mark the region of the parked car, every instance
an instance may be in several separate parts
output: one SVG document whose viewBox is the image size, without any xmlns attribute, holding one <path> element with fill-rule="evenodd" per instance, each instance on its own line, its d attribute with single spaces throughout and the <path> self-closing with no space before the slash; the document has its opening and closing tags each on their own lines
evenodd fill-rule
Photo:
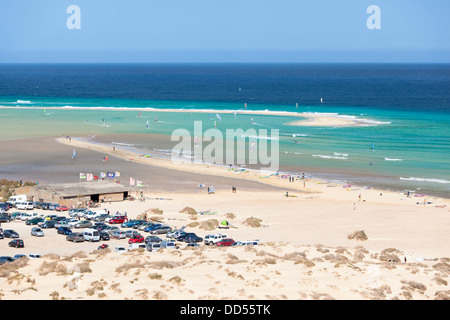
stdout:
<svg viewBox="0 0 450 320">
<path fill-rule="evenodd" d="M 20 220 L 22 221 L 26 221 L 30 220 L 39 216 L 39 214 L 35 212 L 33 213 L 22 213 L 20 216 Z"/>
<path fill-rule="evenodd" d="M 216 245 L 221 247 L 226 246 L 231 246 L 236 242 L 232 239 L 230 238 L 226 238 L 216 243 Z"/>
<path fill-rule="evenodd" d="M 146 232 L 151 232 L 151 231 L 156 229 L 162 226 L 162 224 L 158 223 L 152 223 L 152 224 L 148 226 L 148 227 L 143 230 Z"/>
<path fill-rule="evenodd" d="M 55 218 L 57 218 L 57 215 L 46 215 L 45 217 L 44 215 L 44 220 L 55 220 L 56 222 Z"/>
<path fill-rule="evenodd" d="M 193 243 L 187 243 L 187 245 L 185 246 L 190 247 L 200 247 L 200 244 L 198 243 L 191 242 Z"/>
<path fill-rule="evenodd" d="M 165 240 L 160 243 L 162 248 L 171 249 L 178 249 L 178 247 L 175 242 L 174 240 L 168 239 L 170 240 Z"/>
<path fill-rule="evenodd" d="M 83 231 L 84 240 L 87 241 L 92 241 L 90 242 L 99 241 L 100 239 L 100 235 L 98 230 L 94 229 L 87 229 Z"/>
<path fill-rule="evenodd" d="M 6 223 L 11 221 L 11 218 L 7 215 L 0 215 L 0 223 Z"/>
<path fill-rule="evenodd" d="M 119 230 L 115 230 L 110 233 L 111 238 L 121 239 L 125 239 L 126 237 L 126 233 L 123 231 Z"/>
<path fill-rule="evenodd" d="M 72 233 L 72 230 L 70 228 L 66 227 L 58 227 L 57 229 L 57 233 L 60 234 L 64 235 L 68 235 Z"/>
<path fill-rule="evenodd" d="M 105 227 L 100 229 L 100 231 L 104 231 L 109 233 L 111 235 L 112 232 L 116 230 L 118 230 L 122 231 L 119 227 L 115 226 L 105 226 Z"/>
<path fill-rule="evenodd" d="M 69 211 L 69 207 L 65 206 L 57 206 L 55 209 L 55 211 L 61 212 L 65 211 Z"/>
<path fill-rule="evenodd" d="M 159 251 L 157 250 L 161 249 L 161 245 L 162 244 L 158 243 L 151 242 L 150 244 L 149 242 L 146 246 L 147 251 L 153 252 L 154 251 Z"/>
<path fill-rule="evenodd" d="M 41 209 L 44 210 L 49 210 L 50 203 L 41 203 L 40 206 Z"/>
<path fill-rule="evenodd" d="M 17 254 L 13 256 L 13 259 L 16 260 L 23 258 L 29 258 L 24 254 Z"/>
<path fill-rule="evenodd" d="M 182 235 L 186 234 L 186 232 L 184 230 L 185 227 L 180 228 L 182 229 L 175 229 L 167 233 L 166 236 L 167 238 L 171 238 L 175 239 Z"/>
<path fill-rule="evenodd" d="M 85 240 L 83 234 L 78 232 L 73 232 L 65 237 L 67 241 L 78 242 L 84 242 Z"/>
<path fill-rule="evenodd" d="M 157 236 L 148 236 L 145 238 L 145 242 L 146 244 L 151 242 L 160 243 L 162 242 L 162 239 Z"/>
<path fill-rule="evenodd" d="M 31 230 L 31 235 L 34 236 L 39 237 L 43 237 L 44 235 L 44 233 L 42 229 L 38 227 L 33 227 Z"/>
<path fill-rule="evenodd" d="M 120 253 L 125 253 L 128 251 L 124 248 L 126 247 L 119 246 L 116 246 L 114 250 L 115 252 Z"/>
<path fill-rule="evenodd" d="M 144 249 L 146 248 L 146 244 L 142 243 L 131 243 L 128 248 L 128 251 L 132 250 L 137 249 L 143 248 Z"/>
<path fill-rule="evenodd" d="M 22 248 L 24 248 L 24 243 L 22 239 L 13 239 L 15 240 L 11 240 L 8 244 L 9 247 Z"/>
<path fill-rule="evenodd" d="M 36 259 L 41 258 L 41 255 L 39 254 L 28 254 L 28 258 L 32 259 Z"/>
<path fill-rule="evenodd" d="M 48 207 L 49 210 L 55 210 L 59 205 L 60 204 L 54 203 L 50 203 Z"/>
<path fill-rule="evenodd" d="M 110 224 L 121 224 L 128 221 L 128 218 L 124 216 L 116 216 L 112 217 L 109 221 Z"/>
<path fill-rule="evenodd" d="M 204 239 L 204 243 L 207 245 L 211 245 L 215 244 L 220 241 L 226 238 L 227 236 L 226 234 L 218 233 L 216 234 L 214 234 L 206 235 Z"/>
<path fill-rule="evenodd" d="M 96 222 L 105 221 L 109 216 L 110 218 L 110 215 L 106 213 L 105 214 L 101 214 L 97 216 L 92 220 Z"/>
<path fill-rule="evenodd" d="M 152 222 L 145 222 L 141 224 L 137 226 L 136 225 L 136 229 L 141 231 L 145 231 L 145 230 L 148 226 L 152 224 Z M 133 228 L 135 228 L 134 226 Z"/>
<path fill-rule="evenodd" d="M 44 229 L 53 228 L 55 228 L 55 225 L 57 221 L 53 220 L 45 220 L 42 222 L 38 223 L 38 226 Z"/>
<path fill-rule="evenodd" d="M 0 239 L 4 239 L 3 231 L 1 229 L 0 232 Z"/>
<path fill-rule="evenodd" d="M 36 217 L 26 221 L 26 225 L 36 225 L 44 221 L 44 218 L 40 217 Z"/>
<path fill-rule="evenodd" d="M 136 230 L 127 230 L 126 232 L 125 230 L 126 237 L 129 238 L 135 235 L 139 235 L 140 233 Z"/>
<path fill-rule="evenodd" d="M 75 228 L 89 228 L 93 226 L 92 222 L 91 222 L 87 220 L 82 220 L 80 221 L 79 221 L 72 226 Z"/>
<path fill-rule="evenodd" d="M 134 243 L 140 243 L 144 242 L 145 239 L 144 238 L 142 235 L 138 234 L 139 235 L 133 235 L 128 241 L 129 244 Z"/>
<path fill-rule="evenodd" d="M 107 241 L 105 240 L 110 240 L 110 236 L 109 233 L 108 233 L 104 231 L 100 231 L 99 233 L 100 237 L 100 240 Z"/>
<path fill-rule="evenodd" d="M 20 202 L 16 204 L 16 208 L 20 210 L 33 210 L 34 208 L 34 203 L 30 201 L 25 201 L 27 202 Z"/>
<path fill-rule="evenodd" d="M 79 223 L 79 220 L 74 218 L 69 218 L 65 220 L 64 220 L 60 226 L 71 228 L 72 228 L 77 224 Z"/>
<path fill-rule="evenodd" d="M 187 243 L 196 242 L 203 242 L 203 238 L 196 235 L 192 233 L 193 234 L 189 234 L 185 236 L 183 240 Z"/>
<path fill-rule="evenodd" d="M 8 256 L 1 256 L 0 259 L 0 265 L 7 263 L 10 263 L 14 261 L 14 259 L 12 257 Z"/>
<path fill-rule="evenodd" d="M 143 222 L 143 220 L 132 219 L 132 220 L 127 221 L 121 224 L 121 227 L 124 228 L 132 228 L 135 224 L 139 224 Z"/>
<path fill-rule="evenodd" d="M 248 240 L 246 241 L 238 241 L 232 244 L 232 246 L 252 246 L 259 245 L 260 240 Z"/>
<path fill-rule="evenodd" d="M 152 234 L 166 234 L 166 233 L 171 231 L 172 230 L 170 226 L 161 226 L 158 228 L 154 229 L 149 232 Z"/>
<path fill-rule="evenodd" d="M 175 240 L 180 241 L 185 241 L 185 239 L 186 237 L 195 235 L 195 233 L 181 233 L 179 236 L 175 237 Z"/>
<path fill-rule="evenodd" d="M 5 238 L 19 238 L 19 235 L 15 230 L 9 229 L 3 231 L 3 234 Z"/>
</svg>

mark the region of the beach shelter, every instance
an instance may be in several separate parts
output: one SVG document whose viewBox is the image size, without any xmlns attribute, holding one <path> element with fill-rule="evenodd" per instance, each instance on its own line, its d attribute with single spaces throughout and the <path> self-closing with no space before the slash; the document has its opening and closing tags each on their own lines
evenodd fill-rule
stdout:
<svg viewBox="0 0 450 320">
<path fill-rule="evenodd" d="M 228 221 L 227 220 L 223 220 L 220 224 L 219 228 L 224 229 L 228 229 L 229 227 Z"/>
</svg>

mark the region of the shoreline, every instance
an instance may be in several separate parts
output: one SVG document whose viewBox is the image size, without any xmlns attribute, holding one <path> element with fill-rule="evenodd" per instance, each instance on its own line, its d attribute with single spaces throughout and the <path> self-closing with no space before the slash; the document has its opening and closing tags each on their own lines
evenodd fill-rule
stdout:
<svg viewBox="0 0 450 320">
<path fill-rule="evenodd" d="M 55 138 L 58 143 L 85 148 L 120 158 L 126 161 L 186 172 L 210 175 L 214 176 L 253 181 L 281 188 L 291 189 L 303 193 L 328 193 L 329 188 L 338 189 L 342 189 L 335 198 L 341 197 L 349 192 L 362 192 L 377 195 L 383 194 L 385 200 L 387 194 L 396 199 L 391 202 L 396 203 L 398 198 L 406 198 L 407 196 L 404 192 L 371 187 L 371 186 L 348 185 L 343 183 L 314 178 L 298 179 L 302 174 L 287 174 L 262 171 L 254 169 L 233 167 L 232 169 L 224 165 L 219 165 L 203 163 L 173 163 L 170 158 L 166 157 L 151 155 L 151 152 L 144 152 L 117 145 L 114 148 L 103 143 L 86 141 L 82 138 L 73 137 L 70 141 L 63 137 Z M 450 206 L 450 200 L 444 197 L 429 195 L 418 197 L 413 194 L 408 199 L 415 203 L 424 201 L 424 199 L 432 199 L 437 202 L 449 202 Z M 289 182 L 288 176 L 295 176 L 297 180 L 293 183 Z"/>
</svg>

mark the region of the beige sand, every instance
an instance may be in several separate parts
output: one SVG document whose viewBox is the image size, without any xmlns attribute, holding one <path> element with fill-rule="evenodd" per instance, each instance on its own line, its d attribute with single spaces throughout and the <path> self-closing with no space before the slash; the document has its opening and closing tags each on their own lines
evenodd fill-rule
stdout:
<svg viewBox="0 0 450 320">
<path fill-rule="evenodd" d="M 422 198 L 409 198 L 400 193 L 354 187 L 349 188 L 317 180 L 297 181 L 292 183 L 274 176 L 263 178 L 259 172 L 235 173 L 219 167 L 203 165 L 176 165 L 165 159 L 139 157 L 133 153 L 78 141 L 61 139 L 60 142 L 94 150 L 130 161 L 219 177 L 228 177 L 258 181 L 277 189 L 257 191 L 219 191 L 214 194 L 204 192 L 153 192 L 146 194 L 146 202 L 128 201 L 101 205 L 111 211 L 126 212 L 131 219 L 152 208 L 160 208 L 164 213 L 151 216 L 173 227 L 187 226 L 187 230 L 202 236 L 212 233 L 224 231 L 236 241 L 257 239 L 261 240 L 260 246 L 220 248 L 205 246 L 188 250 L 182 243 L 179 250 L 163 250 L 158 252 L 136 251 L 123 254 L 104 251 L 104 256 L 96 251 L 98 243 L 69 243 L 53 229 L 47 230 L 44 238 L 33 238 L 29 233 L 31 227 L 19 222 L 3 224 L 2 229 L 17 229 L 27 246 L 23 249 L 7 248 L 8 239 L 2 239 L 2 255 L 13 255 L 17 253 L 38 253 L 49 256 L 27 262 L 24 266 L 10 265 L 0 266 L 0 298 L 6 299 L 266 299 L 450 299 L 448 280 L 450 273 L 449 249 L 450 245 L 450 200 L 427 196 L 425 205 Z M 231 223 L 229 230 L 208 230 L 203 227 L 225 219 Z M 187 206 L 203 211 L 215 213 L 192 216 L 178 212 Z M 349 239 L 350 234 L 363 230 L 368 240 Z M 127 240 L 108 241 L 111 249 L 118 245 L 128 247 Z M 258 228 L 247 225 L 246 220 L 253 217 L 261 220 Z M 279 187 L 289 189 L 290 198 Z"/>
</svg>

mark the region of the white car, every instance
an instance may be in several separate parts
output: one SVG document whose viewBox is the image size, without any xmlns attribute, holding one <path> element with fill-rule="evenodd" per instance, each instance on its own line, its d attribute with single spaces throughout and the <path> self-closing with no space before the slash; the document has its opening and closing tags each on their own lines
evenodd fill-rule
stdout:
<svg viewBox="0 0 450 320">
<path fill-rule="evenodd" d="M 38 227 L 33 227 L 31 230 L 31 235 L 34 236 L 39 237 L 43 237 L 44 235 L 44 233 L 42 229 Z"/>
<path fill-rule="evenodd" d="M 260 240 L 248 240 L 246 241 L 238 241 L 233 244 L 233 246 L 250 246 L 259 245 Z"/>
<path fill-rule="evenodd" d="M 226 238 L 227 238 L 227 236 L 226 234 L 218 233 L 216 234 L 212 234 L 205 236 L 204 241 L 205 244 L 208 245 L 216 244 L 216 243 L 221 241 Z"/>
<path fill-rule="evenodd" d="M 30 254 L 27 256 L 31 259 L 36 259 L 41 258 L 41 255 L 39 254 Z"/>
<path fill-rule="evenodd" d="M 72 228 L 79 223 L 79 220 L 74 218 L 70 218 L 72 219 L 66 219 L 62 225 L 64 227 Z"/>
<path fill-rule="evenodd" d="M 30 201 L 26 201 L 28 202 L 20 202 L 16 204 L 16 208 L 20 210 L 33 210 L 34 208 L 34 203 Z"/>
<path fill-rule="evenodd" d="M 118 246 L 116 247 L 115 247 L 114 251 L 118 253 L 125 253 L 128 251 L 124 248 L 126 247 Z"/>
</svg>

